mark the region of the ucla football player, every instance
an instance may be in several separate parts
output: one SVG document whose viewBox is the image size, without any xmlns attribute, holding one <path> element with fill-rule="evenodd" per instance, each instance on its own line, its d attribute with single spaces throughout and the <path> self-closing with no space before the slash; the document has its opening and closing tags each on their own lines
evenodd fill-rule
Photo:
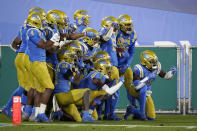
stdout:
<svg viewBox="0 0 197 131">
<path fill-rule="evenodd" d="M 27 46 L 28 49 L 26 51 L 29 55 L 29 60 L 31 61 L 30 68 L 34 82 L 36 90 L 40 93 L 42 93 L 39 98 L 40 100 L 40 105 L 38 111 L 38 120 L 42 122 L 50 122 L 52 121 L 48 119 L 45 114 L 46 105 L 51 94 L 54 88 L 54 86 L 50 77 L 46 64 L 46 50 L 53 52 L 58 48 L 60 38 L 58 30 L 55 24 L 54 25 L 54 33 L 51 39 L 46 42 L 45 33 L 44 35 L 43 28 L 43 22 L 41 18 L 37 15 L 32 14 L 31 16 L 28 16 L 27 20 L 27 24 L 31 27 L 27 32 L 26 34 Z M 30 116 L 31 112 L 28 108 L 25 112 L 26 116 Z"/>
<path fill-rule="evenodd" d="M 104 17 L 101 22 L 102 27 L 100 31 L 101 45 L 101 50 L 105 51 L 109 54 L 110 58 L 110 62 L 111 62 L 113 66 L 112 68 L 113 70 L 111 76 L 113 76 L 113 78 L 111 78 L 116 80 L 116 83 L 118 83 L 119 77 L 119 73 L 117 68 L 118 66 L 118 61 L 116 49 L 117 48 L 116 41 L 116 33 L 119 27 L 118 22 L 115 17 L 111 16 L 106 16 L 108 17 Z M 114 112 L 118 101 L 119 95 L 119 90 L 114 94 L 106 101 L 105 106 L 105 112 L 104 117 L 105 119 L 114 120 L 121 120 L 121 118 L 117 117 Z"/>
<path fill-rule="evenodd" d="M 79 88 L 88 88 L 91 90 L 90 95 L 91 102 L 93 99 L 94 104 L 91 105 L 90 108 L 93 112 L 97 106 L 101 104 L 102 101 L 106 99 L 108 95 L 112 95 L 113 94 L 120 88 L 123 83 L 124 79 L 122 77 L 117 84 L 116 84 L 110 84 L 115 82 L 116 83 L 115 80 L 111 80 L 111 75 L 109 72 L 111 65 L 111 64 L 108 60 L 104 59 L 100 60 L 98 60 L 94 63 L 94 67 L 96 69 L 92 71 L 84 78 L 83 78 L 78 87 Z"/>
<path fill-rule="evenodd" d="M 28 63 L 29 56 L 26 54 L 25 53 L 26 48 L 27 50 L 27 45 L 25 40 L 24 40 L 26 36 L 26 33 L 29 28 L 30 27 L 26 24 L 26 20 L 24 23 L 24 26 L 21 27 L 20 31 L 19 31 L 17 36 L 12 43 L 11 46 L 14 50 L 15 51 L 18 53 L 15 60 L 15 64 L 17 71 L 17 76 L 19 84 L 19 86 L 14 92 L 12 95 L 12 96 L 9 101 L 5 107 L 2 111 L 5 114 L 10 117 L 12 117 L 12 112 L 11 114 L 10 108 L 12 105 L 13 96 L 20 96 L 22 95 L 22 104 L 26 104 L 27 103 L 27 99 L 25 94 L 24 96 L 22 93 L 23 93 L 25 89 L 27 95 L 27 90 L 28 92 L 31 87 L 31 82 L 32 82 L 30 78 L 29 70 L 27 69 L 29 64 Z M 33 13 L 37 13 L 43 18 L 45 14 L 44 10 L 43 9 L 38 7 L 35 7 L 29 10 L 29 15 Z"/>
<path fill-rule="evenodd" d="M 129 89 L 129 94 L 133 97 L 138 99 L 140 108 L 139 110 L 136 108 L 132 106 L 127 107 L 126 113 L 124 117 L 127 121 L 129 115 L 132 114 L 133 114 L 133 118 L 135 118 L 143 120 L 147 119 L 150 120 L 155 120 L 156 117 L 154 103 L 151 97 L 152 91 L 151 92 L 152 83 L 156 78 L 157 76 L 161 76 L 160 77 L 168 80 L 172 78 L 175 74 L 176 73 L 176 69 L 173 65 L 173 68 L 172 66 L 169 72 L 162 71 L 161 64 L 158 60 L 158 58 L 154 52 L 149 50 L 148 50 L 141 52 L 140 57 L 141 63 L 135 65 L 133 70 L 134 75 L 133 84 Z"/>
<path fill-rule="evenodd" d="M 63 110 L 66 113 L 72 117 L 73 117 L 74 120 L 78 122 L 93 122 L 95 121 L 91 116 L 89 112 L 89 107 L 90 103 L 89 98 L 89 89 L 78 89 L 70 90 L 70 84 L 73 83 L 75 84 L 77 77 L 75 76 L 77 72 L 76 67 L 75 69 L 74 63 L 77 53 L 77 48 L 74 48 L 74 43 L 71 47 L 71 45 L 66 46 L 68 47 L 64 49 L 63 48 L 59 51 L 58 52 L 58 58 L 60 62 L 58 64 L 56 69 L 57 79 L 57 84 L 55 85 L 55 89 L 54 91 L 57 101 L 59 105 Z M 79 102 L 81 106 L 83 105 L 84 107 L 83 116 L 81 119 L 81 117 L 76 106 L 76 104 Z M 84 101 L 80 103 L 79 101 Z M 77 42 L 76 40 L 75 43 Z M 76 44 L 75 47 L 77 46 Z"/>
<path fill-rule="evenodd" d="M 76 27 L 75 33 L 82 33 L 84 30 L 85 29 L 89 26 L 90 18 L 89 13 L 85 10 L 82 9 L 75 11 L 74 16 L 74 21 L 77 28 Z"/>
<path fill-rule="evenodd" d="M 118 60 L 118 66 L 120 74 L 120 76 L 124 75 L 125 77 L 125 81 L 124 85 L 128 93 L 128 89 L 132 83 L 133 77 L 133 73 L 131 67 L 130 69 L 130 65 L 132 61 L 134 53 L 136 40 L 137 40 L 137 35 L 134 29 L 133 24 L 132 18 L 128 15 L 124 14 L 125 15 L 121 15 L 117 18 L 119 23 L 120 28 L 118 31 L 116 39 L 117 45 L 116 52 L 117 50 Z M 136 104 L 135 99 L 128 95 L 128 99 L 129 99 L 131 103 L 129 104 L 136 106 Z"/>
</svg>

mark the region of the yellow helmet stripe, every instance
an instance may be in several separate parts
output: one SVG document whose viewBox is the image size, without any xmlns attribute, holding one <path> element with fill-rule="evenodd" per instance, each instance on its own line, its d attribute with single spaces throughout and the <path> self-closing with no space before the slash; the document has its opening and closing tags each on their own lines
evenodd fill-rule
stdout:
<svg viewBox="0 0 197 131">
<path fill-rule="evenodd" d="M 88 50 L 88 47 L 82 42 L 79 43 L 84 47 L 84 50 L 85 48 L 84 54 L 86 54 Z"/>
<path fill-rule="evenodd" d="M 159 61 L 158 64 L 158 70 L 157 74 L 159 74 L 161 70 L 161 65 Z"/>
</svg>

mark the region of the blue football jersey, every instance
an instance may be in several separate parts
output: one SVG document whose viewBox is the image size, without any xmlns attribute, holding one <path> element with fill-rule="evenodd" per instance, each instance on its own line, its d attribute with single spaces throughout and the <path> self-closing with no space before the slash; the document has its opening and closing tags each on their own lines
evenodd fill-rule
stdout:
<svg viewBox="0 0 197 131">
<path fill-rule="evenodd" d="M 46 62 L 49 63 L 53 64 L 54 68 L 58 63 L 57 54 L 57 50 L 56 52 L 52 53 L 47 52 L 46 55 Z M 44 31 L 46 39 L 49 40 L 51 39 L 54 34 L 54 32 L 51 27 L 47 26 L 48 27 L 45 27 Z"/>
<path fill-rule="evenodd" d="M 108 41 L 103 41 L 101 44 L 101 50 L 105 51 L 109 54 L 110 58 L 110 60 L 113 66 L 118 66 L 118 61 L 116 49 L 117 48 L 116 41 L 116 37 L 114 33 L 113 33 L 111 37 Z M 108 30 L 107 28 L 102 28 L 99 33 L 99 35 L 105 35 Z"/>
<path fill-rule="evenodd" d="M 96 86 L 93 82 L 92 83 L 93 79 L 97 79 L 102 80 L 100 81 L 104 83 L 106 79 L 106 76 L 100 72 L 96 71 L 92 71 L 83 79 L 82 79 L 80 83 L 76 88 L 88 88 L 92 90 L 100 90 L 100 86 L 99 88 L 97 84 Z"/>
<path fill-rule="evenodd" d="M 27 45 L 28 47 L 26 51 L 29 56 L 29 58 L 31 62 L 38 61 L 42 61 L 46 62 L 46 53 L 45 49 L 43 49 L 37 46 L 37 43 L 42 39 L 46 42 L 45 36 L 43 32 L 40 30 L 36 28 L 29 28 L 27 31 L 26 35 Z"/>
<path fill-rule="evenodd" d="M 139 76 L 141 80 L 147 76 L 151 73 L 153 72 L 157 72 L 157 76 L 160 72 L 161 70 L 161 65 L 159 62 L 158 65 L 157 69 L 155 69 L 151 71 L 149 70 L 144 66 L 140 64 L 136 64 L 133 69 L 133 73 L 134 73 Z M 151 86 L 153 81 L 153 79 L 149 79 L 151 80 L 147 80 L 149 81 L 146 83 L 148 90 L 151 90 Z"/>
<path fill-rule="evenodd" d="M 59 63 L 58 64 L 56 68 L 56 76 L 57 76 L 56 80 L 57 78 L 56 82 L 57 82 L 55 86 L 54 93 L 68 92 L 70 89 L 69 80 L 67 80 L 65 79 L 65 75 L 70 68 L 71 70 L 71 64 L 63 61 Z"/>
<path fill-rule="evenodd" d="M 120 30 L 119 30 L 116 38 L 117 46 L 117 52 L 119 57 L 118 58 L 118 64 L 120 68 L 121 66 L 126 64 L 129 65 L 131 64 L 133 57 L 134 52 L 135 44 L 137 37 L 137 35 L 135 31 L 130 34 L 126 34 Z"/>
</svg>

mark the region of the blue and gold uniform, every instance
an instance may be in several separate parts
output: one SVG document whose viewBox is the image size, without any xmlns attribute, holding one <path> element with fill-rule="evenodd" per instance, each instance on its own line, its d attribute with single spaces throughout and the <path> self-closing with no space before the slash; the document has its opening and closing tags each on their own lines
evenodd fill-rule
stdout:
<svg viewBox="0 0 197 131">
<path fill-rule="evenodd" d="M 95 70 L 96 71 L 91 71 L 86 77 L 81 80 L 80 84 L 75 88 L 82 89 L 87 88 L 91 90 L 90 93 L 90 102 L 92 103 L 95 99 L 97 97 L 102 95 L 106 95 L 107 94 L 103 89 L 102 91 L 100 86 L 99 88 L 98 85 L 97 86 L 94 82 L 93 84 L 93 79 L 95 79 L 99 80 L 103 83 L 105 83 L 106 77 L 105 75 L 100 72 L 99 72 Z M 96 120 L 98 119 L 98 115 L 96 109 L 93 109 L 92 117 Z M 82 101 L 80 101 L 76 104 L 79 105 L 80 105 L 81 102 L 82 104 Z"/>
<path fill-rule="evenodd" d="M 164 78 L 168 80 L 172 78 L 176 72 L 176 68 L 175 67 L 171 67 L 170 71 L 166 73 L 165 71 L 161 70 L 161 65 L 156 55 L 153 51 L 147 50 L 145 51 L 143 51 L 140 56 L 141 62 L 140 64 L 136 64 L 134 67 L 134 78 L 133 85 L 129 88 L 129 92 L 130 96 L 131 96 L 138 99 L 140 108 L 139 110 L 135 107 L 131 106 L 127 107 L 127 110 L 125 115 L 124 118 L 127 119 L 130 114 L 133 114 L 134 118 L 141 119 L 145 120 L 143 119 L 153 120 L 156 118 L 155 109 L 153 101 L 151 97 L 152 92 L 151 90 L 152 82 L 155 80 L 158 75 L 162 78 Z"/>
<path fill-rule="evenodd" d="M 118 18 L 118 23 L 119 21 L 120 28 L 118 31 L 116 39 L 117 44 L 117 48 L 118 60 L 118 67 L 120 71 L 121 74 L 124 74 L 125 78 L 125 87 L 127 90 L 130 86 L 132 82 L 133 78 L 133 73 L 131 67 L 130 69 L 130 65 L 132 61 L 135 47 L 135 43 L 137 39 L 137 35 L 133 28 L 133 25 L 131 17 L 127 15 L 120 15 Z"/>
<path fill-rule="evenodd" d="M 87 90 L 85 89 L 78 90 L 74 90 L 70 91 L 70 83 L 68 78 L 65 78 L 67 72 L 70 71 L 71 71 L 72 65 L 69 63 L 63 60 L 59 63 L 58 64 L 56 68 L 57 82 L 58 83 L 56 83 L 54 92 L 58 103 L 61 108 L 68 114 L 72 116 L 77 122 L 81 122 L 82 120 L 82 119 L 79 112 L 78 111 L 77 107 L 75 105 L 76 101 L 78 101 L 82 99 L 84 94 Z"/>
<path fill-rule="evenodd" d="M 127 90 L 130 86 L 132 82 L 133 77 L 133 73 L 131 67 L 130 69 L 130 65 L 132 61 L 134 53 L 136 38 L 137 40 L 137 36 L 135 31 L 130 34 L 126 34 L 120 30 L 119 31 L 116 39 L 117 41 L 117 45 L 118 61 L 118 65 L 120 72 L 124 74 L 125 78 L 125 87 Z"/>
<path fill-rule="evenodd" d="M 49 88 L 54 89 L 54 86 L 52 82 L 47 68 L 46 61 L 46 50 L 39 47 L 37 45 L 38 42 L 43 39 L 46 43 L 46 39 L 43 32 L 37 28 L 30 28 L 27 32 L 27 40 L 28 48 L 27 53 L 28 51 L 30 61 L 31 61 L 30 69 L 32 73 L 34 81 L 35 87 L 38 92 L 44 92 L 45 88 Z"/>
<path fill-rule="evenodd" d="M 99 72 L 95 70 L 96 71 L 92 71 L 82 80 L 81 81 L 77 88 L 81 89 L 82 88 L 89 88 L 91 90 L 100 90 L 100 86 L 99 88 L 97 84 L 96 86 L 93 82 L 93 79 L 97 79 L 104 83 L 106 79 L 105 75 L 100 72 Z"/>
<path fill-rule="evenodd" d="M 60 61 L 62 62 L 58 63 L 56 70 L 57 79 L 56 81 L 55 90 L 54 88 L 54 93 L 66 92 L 70 91 L 70 87 L 69 80 L 68 81 L 65 77 L 65 73 L 66 75 L 67 71 L 71 69 L 71 64 L 64 61 Z"/>
<path fill-rule="evenodd" d="M 57 53 L 58 49 L 56 52 L 52 53 L 46 52 L 46 58 L 47 66 L 51 79 L 54 84 L 55 81 L 55 73 L 54 71 L 57 64 L 58 64 Z M 54 34 L 54 32 L 52 28 L 48 26 L 46 27 L 45 27 L 44 31 L 46 39 L 46 40 L 50 40 Z"/>
<path fill-rule="evenodd" d="M 23 41 L 22 42 L 19 49 L 18 48 L 18 53 L 15 59 L 15 64 L 17 71 L 17 76 L 20 87 L 21 86 L 27 91 L 32 87 L 32 83 L 30 69 L 29 71 L 30 65 L 30 63 L 28 54 L 24 52 L 28 49 L 27 48 L 26 33 L 29 28 L 30 27 L 26 25 L 22 27 L 21 28 L 17 36 L 19 38 Z"/>
<path fill-rule="evenodd" d="M 89 13 L 85 10 L 80 9 L 80 10 L 75 11 L 74 16 L 74 21 L 77 27 L 77 30 L 76 28 L 75 33 L 81 33 L 88 27 L 89 23 Z"/>
<path fill-rule="evenodd" d="M 114 84 L 117 84 L 119 80 L 119 72 L 117 68 L 118 66 L 118 61 L 116 49 L 117 48 L 116 41 L 116 36 L 114 30 L 111 36 L 107 41 L 103 40 L 101 44 L 101 50 L 105 51 L 109 54 L 110 58 L 110 61 L 112 65 L 111 70 L 111 79 L 116 81 L 115 82 Z M 104 117 L 108 119 L 115 120 L 120 120 L 114 113 L 116 106 L 118 102 L 119 96 L 119 90 L 111 96 L 107 101 L 106 99 L 105 108 L 105 112 Z M 102 24 L 103 28 L 101 29 L 100 34 L 102 36 L 106 35 L 107 31 L 109 31 L 108 27 L 109 28 L 111 26 L 112 22 L 114 22 L 117 20 L 113 17 L 111 16 L 107 16 L 109 17 L 105 17 L 102 21 Z M 110 20 L 112 21 L 109 21 Z"/>
<path fill-rule="evenodd" d="M 155 119 L 156 117 L 154 103 L 151 97 L 152 96 L 146 96 L 146 94 L 143 95 L 140 94 L 143 94 L 141 90 L 139 91 L 136 91 L 134 87 L 135 86 L 130 86 L 132 87 L 129 90 L 129 94 L 133 97 L 138 99 L 140 104 L 140 112 L 145 112 L 148 119 Z M 133 71 L 134 69 L 134 74 L 138 75 L 138 77 L 139 75 L 141 80 L 150 75 L 151 73 L 156 72 L 157 76 L 160 73 L 161 69 L 161 65 L 162 64 L 158 63 L 158 68 L 150 71 L 146 67 L 141 64 L 139 64 L 135 65 Z M 152 82 L 154 81 L 153 77 L 152 79 L 150 79 L 146 82 L 146 86 L 142 88 L 145 88 L 143 89 L 142 90 L 146 90 L 145 93 L 148 91 L 151 91 Z M 134 85 L 138 82 L 136 81 L 134 81 Z M 144 95 L 145 95 L 145 99 L 147 100 L 144 100 Z"/>
</svg>

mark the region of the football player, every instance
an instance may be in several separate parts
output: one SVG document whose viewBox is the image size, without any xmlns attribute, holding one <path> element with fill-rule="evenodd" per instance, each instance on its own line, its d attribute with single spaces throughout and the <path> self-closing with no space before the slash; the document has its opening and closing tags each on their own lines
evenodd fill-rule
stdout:
<svg viewBox="0 0 197 131">
<path fill-rule="evenodd" d="M 60 38 L 58 30 L 55 24 L 54 25 L 54 33 L 51 39 L 46 42 L 45 34 L 43 32 L 43 23 L 42 18 L 37 15 L 33 14 L 27 17 L 27 23 L 31 28 L 27 31 L 26 35 L 27 47 L 28 48 L 27 52 L 29 55 L 29 60 L 31 61 L 30 68 L 34 82 L 34 86 L 39 93 L 42 93 L 39 98 L 40 100 L 40 105 L 38 111 L 38 120 L 42 122 L 52 122 L 46 116 L 45 112 L 46 106 L 47 103 L 52 92 L 54 88 L 54 86 L 50 77 L 46 64 L 46 50 L 53 52 L 60 46 L 59 42 Z M 30 116 L 31 112 L 28 108 L 25 112 L 26 116 Z"/>
<path fill-rule="evenodd" d="M 82 33 L 84 30 L 85 29 L 89 26 L 90 19 L 89 21 L 90 18 L 89 13 L 85 10 L 82 9 L 75 11 L 74 16 L 74 20 L 76 27 L 75 33 Z"/>
<path fill-rule="evenodd" d="M 87 88 L 91 89 L 90 95 L 91 94 L 92 94 L 90 98 L 92 100 L 94 100 L 94 104 L 90 106 L 90 108 L 93 112 L 95 110 L 96 106 L 100 105 L 102 101 L 106 99 L 108 95 L 110 95 L 109 96 L 113 94 L 120 88 L 123 83 L 124 79 L 122 78 L 119 80 L 120 82 L 116 84 L 112 84 L 110 84 L 115 82 L 116 83 L 115 80 L 111 80 L 111 75 L 108 71 L 113 68 L 109 68 L 111 67 L 111 63 L 107 60 L 105 59 L 101 59 L 103 60 L 97 60 L 94 64 L 94 66 L 95 70 L 90 72 L 80 83 L 78 87 L 79 88 Z"/>
<path fill-rule="evenodd" d="M 22 95 L 22 104 L 26 104 L 27 102 L 27 100 L 26 95 L 23 95 L 22 94 L 24 91 L 25 90 L 26 92 L 30 90 L 30 93 L 32 90 L 30 89 L 32 85 L 31 77 L 30 79 L 31 74 L 30 74 L 28 69 L 29 63 L 29 58 L 28 54 L 25 53 L 26 49 L 27 49 L 27 45 L 25 40 L 24 40 L 26 36 L 26 33 L 29 28 L 30 27 L 26 24 L 26 20 L 24 23 L 24 26 L 21 27 L 20 31 L 19 31 L 17 36 L 14 40 L 11 45 L 12 49 L 13 49 L 18 53 L 15 59 L 15 64 L 17 71 L 17 76 L 19 84 L 19 88 L 16 89 L 12 95 L 12 96 L 6 106 L 2 111 L 5 114 L 10 117 L 12 117 L 12 112 L 11 114 L 10 108 L 12 105 L 13 96 L 20 96 Z M 43 9 L 38 7 L 35 7 L 29 10 L 29 15 L 31 15 L 33 13 L 37 13 L 43 18 L 45 14 L 44 10 Z"/>
<path fill-rule="evenodd" d="M 129 94 L 133 97 L 138 99 L 140 108 L 139 110 L 136 108 L 132 106 L 127 107 L 126 113 L 124 117 L 127 121 L 129 115 L 132 114 L 133 114 L 133 118 L 144 120 L 146 119 L 151 120 L 155 120 L 156 117 L 154 103 L 151 97 L 152 92 L 151 89 L 152 83 L 156 78 L 156 76 L 160 76 L 160 77 L 168 80 L 172 78 L 175 74 L 176 73 L 176 69 L 173 65 L 173 68 L 172 66 L 169 72 L 167 72 L 163 71 L 161 67 L 161 63 L 159 62 L 157 57 L 155 53 L 152 51 L 148 50 L 141 52 L 140 57 L 141 63 L 135 65 L 133 71 L 134 74 L 133 85 L 130 86 L 129 90 Z"/>
<path fill-rule="evenodd" d="M 111 76 L 113 76 L 113 78 L 111 78 L 116 80 L 116 82 L 115 84 L 118 83 L 119 77 L 119 73 L 117 68 L 118 66 L 118 61 L 116 49 L 117 45 L 116 44 L 116 33 L 119 27 L 118 22 L 115 17 L 111 16 L 106 16 L 108 17 L 104 17 L 101 22 L 102 27 L 100 31 L 101 50 L 105 51 L 109 54 L 110 58 L 110 62 L 111 62 L 113 66 L 112 67 L 113 70 Z M 119 90 L 114 94 L 113 94 L 110 98 L 106 100 L 105 107 L 104 119 L 115 120 L 121 120 L 121 118 L 117 117 L 115 114 L 115 108 L 116 108 L 119 96 Z"/>
<path fill-rule="evenodd" d="M 57 77 L 57 84 L 55 85 L 55 89 L 54 91 L 58 104 L 63 110 L 66 114 L 70 115 L 75 121 L 79 122 L 83 121 L 84 122 L 93 122 L 95 121 L 91 116 L 89 112 L 89 89 L 78 89 L 70 90 L 70 84 L 73 83 L 75 84 L 75 82 L 77 78 L 75 75 L 76 73 L 74 63 L 77 54 L 77 48 L 75 48 L 70 45 L 68 45 L 66 49 L 61 49 L 58 53 L 58 58 L 60 62 L 58 63 L 56 71 Z M 81 119 L 81 117 L 76 106 L 76 104 L 80 101 L 84 101 L 82 102 L 81 102 L 80 106 L 84 106 L 83 116 Z M 77 46 L 76 44 L 75 47 Z"/>
<path fill-rule="evenodd" d="M 137 40 L 137 35 L 135 31 L 133 26 L 133 22 L 130 16 L 125 14 L 123 15 L 121 15 L 117 18 L 119 23 L 120 28 L 118 31 L 116 39 L 117 45 L 116 52 L 117 50 L 118 60 L 118 66 L 120 74 L 120 76 L 124 75 L 125 77 L 125 81 L 124 85 L 128 93 L 128 89 L 132 83 L 133 77 L 133 73 L 131 67 L 130 69 L 130 65 L 132 61 L 134 53 L 136 40 Z M 131 105 L 136 106 L 136 100 L 129 95 L 128 94 L 128 98 L 129 100 Z"/>
</svg>

